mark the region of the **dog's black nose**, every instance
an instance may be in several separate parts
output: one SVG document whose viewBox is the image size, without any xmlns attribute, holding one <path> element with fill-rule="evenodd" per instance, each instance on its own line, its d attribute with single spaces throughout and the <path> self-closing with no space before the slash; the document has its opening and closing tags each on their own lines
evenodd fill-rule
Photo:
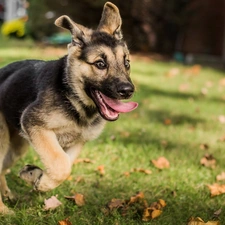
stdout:
<svg viewBox="0 0 225 225">
<path fill-rule="evenodd" d="M 134 86 L 130 83 L 122 83 L 117 86 L 117 91 L 119 95 L 123 98 L 127 98 L 131 97 L 134 91 Z"/>
</svg>

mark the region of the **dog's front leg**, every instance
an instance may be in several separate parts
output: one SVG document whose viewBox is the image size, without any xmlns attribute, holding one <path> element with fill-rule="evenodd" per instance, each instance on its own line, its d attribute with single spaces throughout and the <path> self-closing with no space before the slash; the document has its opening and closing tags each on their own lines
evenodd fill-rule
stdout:
<svg viewBox="0 0 225 225">
<path fill-rule="evenodd" d="M 41 160 L 45 167 L 44 171 L 37 167 L 28 165 L 23 169 L 21 170 L 20 175 L 21 178 L 28 181 L 34 185 L 35 190 L 43 191 L 47 191 L 53 189 L 59 185 L 70 175 L 71 171 L 72 164 L 69 155 L 65 153 L 59 144 L 56 136 L 54 132 L 50 130 L 46 130 L 42 128 L 38 127 L 33 127 L 32 130 L 29 130 L 28 136 L 33 147 L 40 157 Z"/>
</svg>

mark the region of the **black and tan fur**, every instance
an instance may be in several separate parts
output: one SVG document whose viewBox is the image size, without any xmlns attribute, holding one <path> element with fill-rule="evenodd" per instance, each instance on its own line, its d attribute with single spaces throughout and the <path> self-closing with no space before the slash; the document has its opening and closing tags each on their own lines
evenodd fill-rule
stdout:
<svg viewBox="0 0 225 225">
<path fill-rule="evenodd" d="M 109 112 L 105 109 L 101 110 L 101 93 L 112 99 L 127 99 L 131 97 L 134 91 L 134 87 L 130 79 L 129 53 L 126 45 L 122 38 L 121 27 L 121 19 L 118 8 L 114 4 L 107 2 L 104 7 L 100 24 L 96 30 L 92 30 L 75 23 L 67 16 L 62 16 L 55 21 L 56 25 L 70 31 L 72 35 L 72 42 L 68 46 L 68 54 L 59 60 L 51 61 L 28 60 L 12 63 L 0 70 L 0 188 L 1 192 L 0 199 L 0 213 L 7 213 L 11 211 L 3 204 L 2 197 L 14 198 L 6 183 L 5 176 L 6 170 L 25 153 L 30 143 L 39 156 L 45 167 L 44 171 L 35 166 L 27 165 L 20 171 L 20 176 L 32 184 L 35 190 L 46 191 L 53 189 L 59 185 L 70 175 L 72 165 L 85 143 L 99 136 L 103 129 L 106 120 L 115 120 L 119 117 L 113 110 Z"/>
</svg>

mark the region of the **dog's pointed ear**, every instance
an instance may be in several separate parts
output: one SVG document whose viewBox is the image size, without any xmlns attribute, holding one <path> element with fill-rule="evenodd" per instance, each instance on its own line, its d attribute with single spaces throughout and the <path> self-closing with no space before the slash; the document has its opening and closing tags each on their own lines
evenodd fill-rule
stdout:
<svg viewBox="0 0 225 225">
<path fill-rule="evenodd" d="M 101 19 L 98 27 L 97 30 L 108 33 L 108 34 L 112 35 L 117 39 L 122 39 L 123 36 L 122 33 L 121 29 L 122 21 L 119 10 L 115 5 L 110 2 L 106 2 L 104 6 Z"/>
<path fill-rule="evenodd" d="M 92 30 L 89 29 L 81 25 L 76 23 L 69 17 L 65 15 L 62 16 L 55 20 L 55 25 L 61 28 L 66 29 L 70 31 L 72 35 L 72 44 L 73 46 L 77 46 L 82 47 L 90 38 Z"/>
</svg>

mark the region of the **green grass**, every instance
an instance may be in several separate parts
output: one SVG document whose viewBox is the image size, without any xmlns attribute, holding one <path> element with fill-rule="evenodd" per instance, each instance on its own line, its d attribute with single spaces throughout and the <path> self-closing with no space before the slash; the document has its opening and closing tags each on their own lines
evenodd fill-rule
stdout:
<svg viewBox="0 0 225 225">
<path fill-rule="evenodd" d="M 36 155 L 32 150 L 12 168 L 11 173 L 7 175 L 8 185 L 18 194 L 18 201 L 14 203 L 6 202 L 9 207 L 13 208 L 15 215 L 5 216 L 0 216 L 0 224 L 23 225 L 57 224 L 58 221 L 67 218 L 74 224 L 97 224 L 130 225 L 134 224 L 169 225 L 185 225 L 190 217 L 200 217 L 206 221 L 211 220 L 215 211 L 221 208 L 222 212 L 220 216 L 221 224 L 225 223 L 225 194 L 211 198 L 210 193 L 206 185 L 216 182 L 216 175 L 225 170 L 225 156 L 224 151 L 225 143 L 218 140 L 225 135 L 225 125 L 218 120 L 219 115 L 225 115 L 225 86 L 221 86 L 219 81 L 224 77 L 224 71 L 203 67 L 198 75 L 187 72 L 188 67 L 172 62 L 161 62 L 152 60 L 132 59 L 132 76 L 137 90 L 132 100 L 139 102 L 139 107 L 135 111 L 120 116 L 119 121 L 108 123 L 102 135 L 96 140 L 87 144 L 79 158 L 89 158 L 95 162 L 88 164 L 82 163 L 74 165 L 71 181 L 66 181 L 59 187 L 49 193 L 40 193 L 30 192 L 31 188 L 18 178 L 17 173 L 26 163 L 41 165 Z M 102 212 L 102 208 L 113 198 L 128 199 L 138 191 L 143 191 L 149 204 L 161 198 L 165 200 L 167 204 L 159 218 L 143 223 L 139 214 L 130 212 L 127 216 L 121 216 L 119 212 L 115 212 L 107 216 Z M 20 42 L 17 47 L 9 45 L 5 46 L 1 43 L 0 50 L 0 66 L 4 65 L 14 60 L 19 60 L 25 58 L 57 58 L 51 48 L 49 55 L 44 48 L 36 48 L 33 43 L 28 43 L 29 47 Z M 53 211 L 43 211 L 44 199 L 56 194 L 63 205 Z M 213 154 L 217 161 L 216 169 L 207 168 L 200 165 L 200 160 L 205 153 Z M 166 157 L 170 162 L 170 168 L 159 171 L 151 164 L 151 160 L 162 156 Z M 83 193 L 86 202 L 84 206 L 78 207 L 72 202 L 63 198 L 76 192 Z M 135 168 L 150 169 L 152 174 L 133 173 L 128 178 L 122 174 Z M 101 178 L 95 170 L 100 165 L 105 165 L 105 175 Z M 171 68 L 179 68 L 179 73 L 171 78 L 166 75 Z M 206 144 L 210 147 L 205 150 L 200 149 L 200 144 Z M 75 183 L 78 177 L 84 178 L 81 182 Z M 172 122 L 168 125 L 164 124 L 165 119 Z M 189 89 L 178 88 L 182 85 Z M 207 88 L 207 94 L 201 92 Z"/>
</svg>

